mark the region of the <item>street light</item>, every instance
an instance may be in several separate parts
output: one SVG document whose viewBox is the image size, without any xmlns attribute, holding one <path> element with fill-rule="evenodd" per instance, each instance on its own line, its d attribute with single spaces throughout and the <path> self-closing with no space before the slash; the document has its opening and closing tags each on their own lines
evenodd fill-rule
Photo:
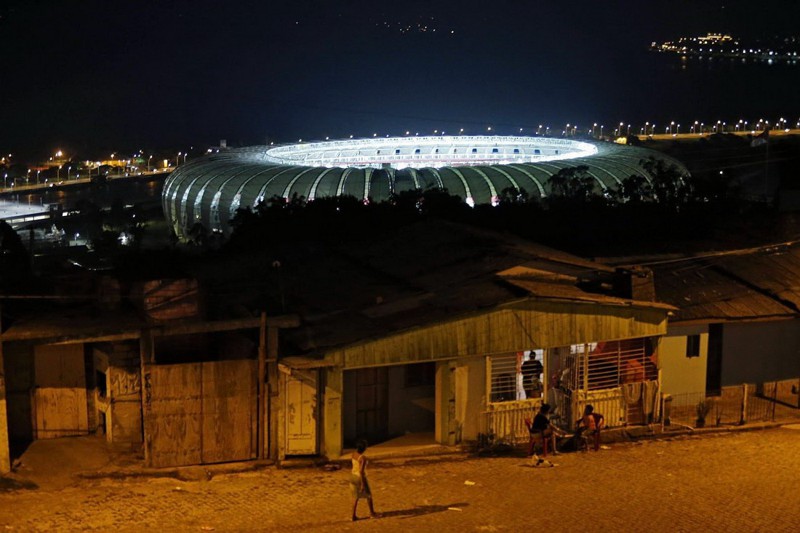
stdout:
<svg viewBox="0 0 800 533">
<path fill-rule="evenodd" d="M 68 182 L 70 178 L 70 174 L 71 166 L 66 167 L 68 168 L 67 173 L 67 180 Z"/>
<path fill-rule="evenodd" d="M 148 158 L 147 169 L 149 173 L 151 169 L 151 161 L 153 156 L 151 154 Z"/>
<path fill-rule="evenodd" d="M 62 167 L 60 164 L 57 171 L 57 181 L 60 181 L 60 171 Z"/>
</svg>

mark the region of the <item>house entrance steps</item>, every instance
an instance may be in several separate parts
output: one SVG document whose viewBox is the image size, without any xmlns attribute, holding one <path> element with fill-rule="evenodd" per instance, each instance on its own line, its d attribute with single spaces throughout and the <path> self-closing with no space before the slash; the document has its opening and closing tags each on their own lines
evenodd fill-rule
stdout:
<svg viewBox="0 0 800 533">
<path fill-rule="evenodd" d="M 392 460 L 425 459 L 433 457 L 440 458 L 448 456 L 467 456 L 467 449 L 462 446 L 449 446 L 436 443 L 433 431 L 432 432 L 411 433 L 373 445 L 369 445 L 365 454 L 373 462 L 384 462 Z M 344 449 L 339 461 L 344 463 L 349 461 L 354 448 Z"/>
</svg>

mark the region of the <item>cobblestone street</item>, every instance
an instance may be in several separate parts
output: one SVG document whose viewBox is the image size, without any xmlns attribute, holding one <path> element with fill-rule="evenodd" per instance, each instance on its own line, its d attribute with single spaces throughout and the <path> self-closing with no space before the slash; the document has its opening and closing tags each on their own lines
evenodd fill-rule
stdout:
<svg viewBox="0 0 800 533">
<path fill-rule="evenodd" d="M 552 468 L 531 468 L 529 460 L 519 457 L 437 459 L 372 463 L 369 471 L 377 510 L 383 514 L 382 519 L 349 522 L 350 505 L 347 470 L 328 472 L 321 469 L 277 469 L 273 467 L 245 473 L 218 475 L 204 481 L 182 481 L 171 478 L 137 478 L 84 480 L 61 490 L 28 489 L 22 488 L 0 492 L 0 531 L 104 530 L 129 531 L 152 530 L 185 531 L 522 531 L 534 528 L 549 531 L 797 531 L 800 518 L 800 426 L 757 431 L 717 433 L 613 445 L 597 453 L 569 453 L 552 458 L 559 466 Z M 366 502 L 360 503 L 359 516 L 368 516 Z"/>
</svg>

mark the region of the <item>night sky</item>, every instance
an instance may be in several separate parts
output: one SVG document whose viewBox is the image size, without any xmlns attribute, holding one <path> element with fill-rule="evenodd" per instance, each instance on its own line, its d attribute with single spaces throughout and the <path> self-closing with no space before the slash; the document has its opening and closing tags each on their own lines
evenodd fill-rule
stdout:
<svg viewBox="0 0 800 533">
<path fill-rule="evenodd" d="M 581 0 L 409 1 L 145 0 L 0 0 L 0 150 L 33 157 L 59 147 L 78 152 L 118 151 L 216 144 L 222 138 L 235 145 L 333 137 L 384 135 L 461 128 L 477 134 L 490 125 L 503 134 L 545 123 L 627 120 L 648 117 L 670 88 L 650 88 L 644 72 L 653 54 L 642 53 L 652 41 L 725 30 L 748 36 L 799 33 L 800 3 L 795 0 L 639 0 L 595 1 Z M 646 98 L 630 98 L 633 91 L 651 90 Z"/>
</svg>

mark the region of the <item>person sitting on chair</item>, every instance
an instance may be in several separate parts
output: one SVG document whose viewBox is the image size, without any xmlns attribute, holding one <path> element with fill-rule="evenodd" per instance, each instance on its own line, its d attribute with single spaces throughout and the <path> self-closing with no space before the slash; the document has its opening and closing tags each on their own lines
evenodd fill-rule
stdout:
<svg viewBox="0 0 800 533">
<path fill-rule="evenodd" d="M 534 418 L 532 422 L 530 418 L 525 418 L 524 422 L 528 429 L 530 434 L 530 440 L 529 444 L 528 455 L 533 455 L 535 442 L 537 438 L 542 438 L 542 444 L 543 456 L 547 456 L 549 440 L 554 454 L 558 454 L 556 446 L 556 437 L 562 432 L 552 424 L 547 416 L 550 411 L 550 405 L 544 402 L 540 408 L 539 412 Z"/>
<path fill-rule="evenodd" d="M 593 446 L 595 451 L 599 451 L 600 441 L 600 432 L 604 425 L 604 419 L 603 414 L 595 413 L 592 405 L 587 404 L 582 418 L 578 420 L 576 427 L 576 433 L 580 436 L 593 437 Z"/>
</svg>

